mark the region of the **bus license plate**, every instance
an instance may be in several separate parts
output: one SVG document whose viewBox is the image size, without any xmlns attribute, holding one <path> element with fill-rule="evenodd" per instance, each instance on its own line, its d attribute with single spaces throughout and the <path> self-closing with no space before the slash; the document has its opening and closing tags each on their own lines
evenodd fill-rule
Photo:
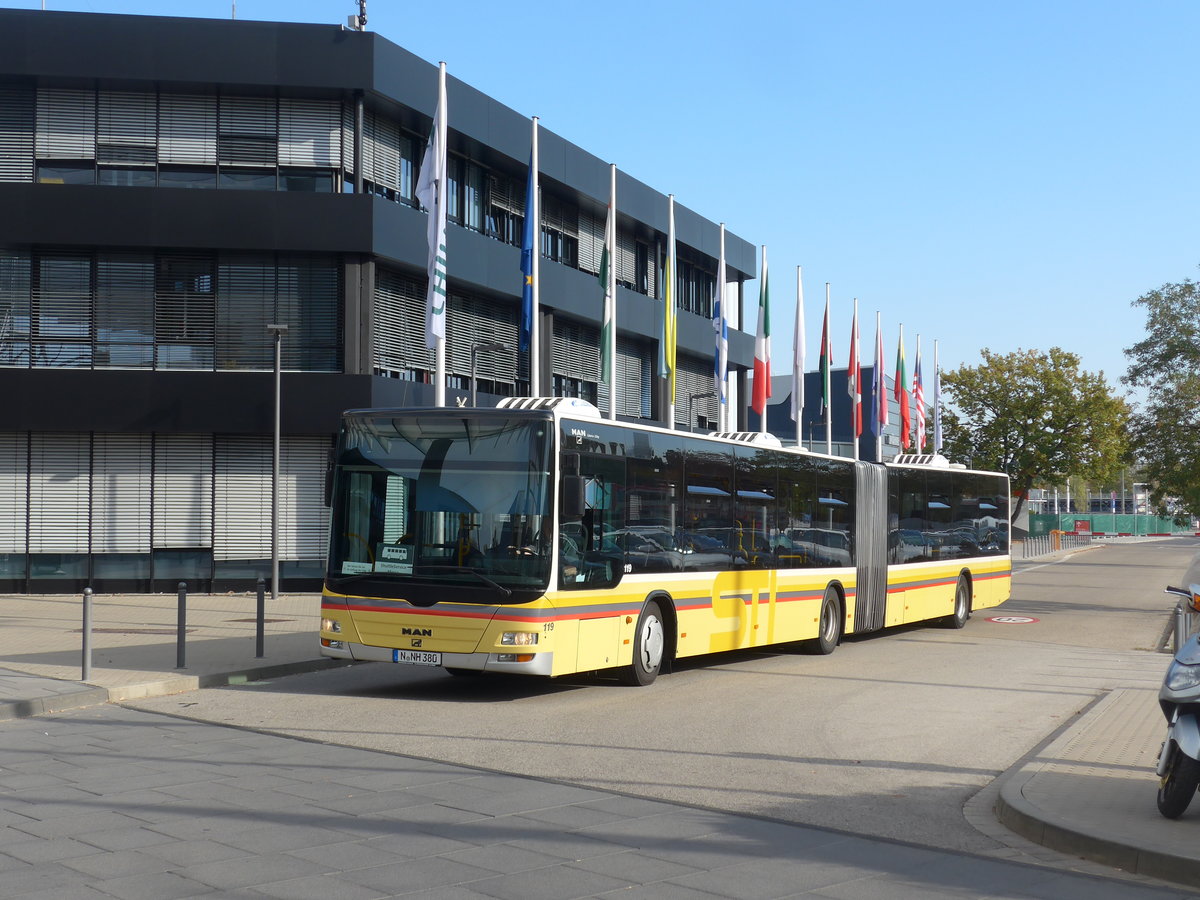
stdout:
<svg viewBox="0 0 1200 900">
<path fill-rule="evenodd" d="M 432 666 L 442 666 L 442 653 L 420 650 L 413 650 L 393 649 L 393 662 L 413 665 Z"/>
</svg>

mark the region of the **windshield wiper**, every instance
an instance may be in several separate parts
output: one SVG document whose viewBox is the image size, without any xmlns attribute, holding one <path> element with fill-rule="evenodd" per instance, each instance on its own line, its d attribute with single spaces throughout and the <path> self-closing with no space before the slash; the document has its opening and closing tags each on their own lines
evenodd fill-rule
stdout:
<svg viewBox="0 0 1200 900">
<path fill-rule="evenodd" d="M 485 575 L 470 567 L 458 566 L 450 566 L 422 565 L 417 568 L 439 572 L 446 572 L 472 575 L 489 587 L 496 591 L 506 600 L 512 597 L 512 590 L 502 585 Z M 339 587 L 374 578 L 396 578 L 399 573 L 377 572 L 366 572 L 344 575 L 334 576 Z M 415 571 L 412 575 L 405 575 L 406 580 L 420 577 Z"/>
<path fill-rule="evenodd" d="M 436 565 L 421 565 L 421 569 L 443 572 L 452 572 L 458 574 L 467 574 L 475 577 L 498 592 L 506 599 L 512 597 L 512 590 L 500 584 L 473 568 L 464 566 Z"/>
</svg>

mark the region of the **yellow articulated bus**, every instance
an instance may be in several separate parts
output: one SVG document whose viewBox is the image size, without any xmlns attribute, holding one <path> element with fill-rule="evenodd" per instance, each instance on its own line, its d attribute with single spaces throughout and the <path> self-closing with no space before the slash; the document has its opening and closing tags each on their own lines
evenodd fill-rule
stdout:
<svg viewBox="0 0 1200 900">
<path fill-rule="evenodd" d="M 450 673 L 499 672 L 551 676 L 612 669 L 630 684 L 647 685 L 679 658 L 800 641 L 817 653 L 831 653 L 842 637 L 925 620 L 962 628 L 973 610 L 996 606 L 1010 596 L 1009 485 L 1005 475 L 966 470 L 926 456 L 884 465 L 805 452 L 759 434 L 700 435 L 602 419 L 594 405 L 566 398 L 518 398 L 494 408 L 356 410 L 345 413 L 333 478 L 331 543 L 322 607 L 321 652 L 328 657 L 446 668 Z"/>
</svg>

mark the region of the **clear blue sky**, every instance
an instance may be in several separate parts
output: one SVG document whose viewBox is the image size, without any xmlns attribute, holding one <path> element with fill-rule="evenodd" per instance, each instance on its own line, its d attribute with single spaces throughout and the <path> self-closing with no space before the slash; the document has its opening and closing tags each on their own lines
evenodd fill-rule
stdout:
<svg viewBox="0 0 1200 900">
<path fill-rule="evenodd" d="M 1126 367 L 1123 349 L 1142 337 L 1145 317 L 1129 303 L 1147 290 L 1196 275 L 1200 260 L 1198 80 L 1194 43 L 1200 31 L 1200 2 L 1012 1 L 1001 4 L 950 2 L 628 2 L 545 6 L 476 0 L 430 3 L 370 0 L 368 28 L 432 62 L 446 60 L 449 72 L 593 153 L 755 244 L 767 244 L 770 262 L 775 369 L 782 370 L 790 353 L 797 265 L 804 266 L 809 365 L 815 365 L 826 281 L 832 283 L 835 365 L 846 365 L 852 297 L 859 297 L 864 361 L 872 359 L 875 310 L 881 310 L 889 368 L 902 321 L 911 368 L 916 334 L 921 333 L 927 368 L 938 339 L 943 369 L 977 362 L 979 350 L 1064 347 L 1115 383 Z M 230 17 L 230 0 L 45 0 L 48 10 Z M 237 0 L 237 18 L 337 24 L 358 10 L 354 0 Z M 42 0 L 3 4 L 37 10 Z"/>
</svg>

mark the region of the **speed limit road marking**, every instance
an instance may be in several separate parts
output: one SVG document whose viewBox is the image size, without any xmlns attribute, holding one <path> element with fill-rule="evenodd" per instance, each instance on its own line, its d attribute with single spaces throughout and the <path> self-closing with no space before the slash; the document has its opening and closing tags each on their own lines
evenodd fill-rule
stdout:
<svg viewBox="0 0 1200 900">
<path fill-rule="evenodd" d="M 1039 619 L 1033 617 L 1019 616 L 998 616 L 987 619 L 987 621 L 999 624 L 1031 624 L 1039 622 Z"/>
</svg>

